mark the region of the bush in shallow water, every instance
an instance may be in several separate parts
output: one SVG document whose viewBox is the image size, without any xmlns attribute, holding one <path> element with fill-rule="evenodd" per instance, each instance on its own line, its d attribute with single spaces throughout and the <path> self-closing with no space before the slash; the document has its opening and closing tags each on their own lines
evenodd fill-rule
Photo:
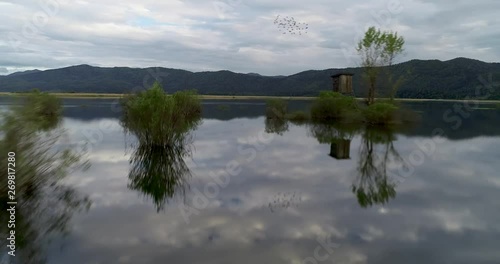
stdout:
<svg viewBox="0 0 500 264">
<path fill-rule="evenodd" d="M 195 91 L 179 91 L 170 96 L 165 93 L 161 85 L 156 81 L 151 88 L 143 92 L 125 97 L 122 102 L 123 112 L 121 123 L 127 131 L 137 136 L 141 144 L 162 145 L 168 145 L 174 142 L 181 141 L 189 131 L 198 125 L 201 119 L 201 101 Z"/>
<path fill-rule="evenodd" d="M 27 94 L 26 97 L 22 97 L 19 103 L 12 106 L 8 111 L 3 113 L 2 120 L 2 128 L 1 129 L 9 131 L 15 138 L 18 138 L 16 129 L 21 129 L 25 130 L 28 128 L 35 133 L 38 132 L 48 131 L 55 128 L 59 125 L 62 118 L 62 111 L 61 100 L 53 95 L 47 93 L 43 93 L 36 91 Z"/>
<path fill-rule="evenodd" d="M 43 93 L 36 90 L 28 95 L 27 96 L 19 109 L 17 109 L 18 113 L 18 118 L 22 118 L 28 124 L 37 126 L 37 129 L 42 130 L 47 130 L 51 129 L 55 127 L 60 123 L 61 119 L 62 107 L 61 100 L 55 96 L 47 93 Z"/>
<path fill-rule="evenodd" d="M 272 98 L 274 99 L 268 99 L 266 102 L 266 118 L 271 119 L 285 119 L 285 114 L 286 116 L 288 106 L 286 101 L 282 99 L 276 98 Z"/>
<path fill-rule="evenodd" d="M 22 194 L 29 194 L 37 185 L 44 185 L 48 182 L 52 183 L 65 176 L 70 169 L 79 167 L 86 168 L 89 163 L 81 161 L 82 154 L 59 142 L 66 136 L 65 131 L 59 124 L 61 119 L 61 104 L 59 99 L 52 95 L 35 91 L 22 100 L 19 105 L 14 105 L 1 114 L 0 135 L 0 151 L 6 155 L 10 152 L 15 152 L 16 174 L 16 188 L 20 190 Z M 0 162 L 1 171 L 7 171 L 7 158 Z M 0 190 L 7 195 L 6 185 L 0 184 Z"/>
<path fill-rule="evenodd" d="M 0 152 L 5 157 L 0 160 L 0 171 L 5 172 L 4 177 L 0 177 L 0 222 L 5 223 L 9 220 L 8 214 L 4 213 L 10 200 L 8 191 L 12 191 L 9 187 L 12 177 L 6 173 L 15 169 L 15 187 L 16 201 L 20 206 L 16 208 L 15 214 L 16 220 L 15 233 L 17 238 L 16 249 L 16 263 L 46 263 L 45 246 L 51 238 L 66 235 L 72 214 L 82 210 L 88 210 L 91 203 L 88 197 L 79 195 L 75 189 L 60 181 L 75 169 L 83 169 L 88 168 L 88 163 L 82 159 L 85 152 L 75 151 L 73 146 L 62 141 L 67 137 L 65 129 L 54 122 L 59 120 L 60 110 L 57 98 L 47 94 L 35 93 L 21 99 L 20 104 L 13 105 L 1 112 L 0 123 Z M 6 225 L 0 228 L 0 236 L 6 237 L 9 232 Z"/>
<path fill-rule="evenodd" d="M 352 122 L 361 120 L 361 115 L 359 106 L 357 100 L 353 97 L 343 95 L 339 93 L 328 91 L 322 91 L 317 99 L 315 99 L 311 107 L 311 119 L 316 122 L 332 121 L 333 120 L 348 121 Z"/>
<path fill-rule="evenodd" d="M 180 111 L 176 114 L 180 114 L 183 119 L 180 123 L 182 123 L 184 129 L 191 128 L 193 124 L 197 124 L 201 116 L 202 110 L 201 101 L 196 91 L 192 90 L 187 90 L 185 91 L 179 91 L 173 94 L 172 96 L 174 104 L 174 110 Z"/>
<path fill-rule="evenodd" d="M 396 119 L 396 112 L 399 108 L 395 105 L 390 103 L 384 102 L 376 102 L 364 108 L 364 113 L 365 121 L 370 124 L 374 124 L 378 125 L 385 124 L 391 124 L 398 123 L 401 121 Z"/>
<path fill-rule="evenodd" d="M 27 105 L 31 105 L 33 107 L 33 111 L 38 115 L 43 116 L 52 116 L 57 115 L 61 113 L 61 100 L 55 96 L 47 93 L 41 92 L 33 92 L 28 95 L 26 99 L 27 101 Z"/>
</svg>

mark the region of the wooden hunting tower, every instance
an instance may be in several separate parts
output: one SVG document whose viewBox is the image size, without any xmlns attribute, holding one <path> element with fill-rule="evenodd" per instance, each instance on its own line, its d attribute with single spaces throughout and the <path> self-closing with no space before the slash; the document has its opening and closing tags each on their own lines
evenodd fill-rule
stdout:
<svg viewBox="0 0 500 264">
<path fill-rule="evenodd" d="M 339 140 L 333 143 L 331 143 L 331 147 L 329 156 L 339 160 L 348 159 L 350 159 L 350 148 L 351 140 L 347 139 L 339 139 Z"/>
<path fill-rule="evenodd" d="M 344 94 L 353 94 L 352 83 L 352 78 L 353 74 L 351 73 L 344 73 L 346 72 L 342 73 L 335 74 L 331 76 L 333 85 L 333 90 L 334 92 L 338 92 Z"/>
</svg>

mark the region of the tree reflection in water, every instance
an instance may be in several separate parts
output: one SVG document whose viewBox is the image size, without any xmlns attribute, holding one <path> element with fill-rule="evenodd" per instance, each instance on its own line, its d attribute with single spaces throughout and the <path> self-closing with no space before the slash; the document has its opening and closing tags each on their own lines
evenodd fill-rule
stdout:
<svg viewBox="0 0 500 264">
<path fill-rule="evenodd" d="M 16 246 L 16 256 L 12 258 L 8 255 L 7 240 L 1 239 L 2 258 L 11 260 L 11 263 L 46 263 L 46 248 L 49 242 L 54 238 L 67 235 L 69 231 L 68 223 L 74 213 L 83 210 L 88 210 L 90 203 L 88 198 L 79 194 L 73 188 L 63 185 L 60 181 L 73 169 L 86 169 L 89 164 L 82 161 L 82 153 L 76 153 L 67 145 L 60 141 L 66 132 L 61 127 L 60 104 L 58 100 L 46 94 L 36 93 L 31 95 L 19 106 L 13 107 L 2 115 L 0 151 L 4 156 L 0 161 L 0 170 L 6 172 L 8 164 L 7 152 L 15 152 L 16 215 L 15 224 Z M 6 212 L 9 202 L 7 177 L 0 177 L 0 210 Z M 0 226 L 1 236 L 5 238 L 10 231 L 7 224 Z M 9 218 L 9 214 L 1 213 L 0 222 L 7 223 Z"/>
<path fill-rule="evenodd" d="M 330 144 L 330 156 L 334 158 L 339 160 L 346 159 L 350 159 L 350 147 L 351 141 L 356 134 L 360 133 L 362 127 L 355 125 L 334 123 L 326 124 L 318 123 L 309 125 L 309 131 L 310 135 L 317 139 L 319 143 L 324 144 Z"/>
<path fill-rule="evenodd" d="M 394 129 L 388 128 L 366 128 L 361 136 L 362 140 L 360 145 L 358 166 L 357 167 L 358 176 L 352 186 L 352 190 L 356 195 L 359 203 L 361 207 L 367 207 L 376 204 L 386 204 L 391 199 L 395 198 L 396 194 L 395 187 L 395 179 L 388 176 L 388 166 L 391 164 L 401 164 L 405 167 L 405 162 L 396 149 L 394 145 L 395 138 Z"/>
<path fill-rule="evenodd" d="M 173 198 L 176 193 L 185 194 L 185 189 L 187 185 L 187 181 L 191 176 L 191 172 L 184 159 L 191 156 L 191 152 L 190 143 L 185 141 L 163 146 L 143 144 L 139 143 L 130 160 L 131 166 L 129 174 L 129 183 L 128 188 L 140 191 L 146 196 L 152 199 L 158 211 L 162 210 L 165 203 L 169 198 Z"/>
<path fill-rule="evenodd" d="M 356 168 L 357 175 L 352 185 L 352 191 L 356 196 L 361 207 L 367 207 L 377 204 L 386 204 L 391 199 L 396 196 L 395 185 L 395 179 L 390 176 L 389 169 L 390 166 L 406 166 L 405 162 L 398 152 L 394 145 L 396 128 L 384 128 L 368 127 L 360 125 L 352 125 L 335 123 L 333 124 L 313 124 L 309 125 L 309 134 L 315 138 L 322 144 L 331 144 L 330 155 L 339 160 L 350 159 L 351 147 L 351 140 L 358 134 L 361 138 L 359 153 L 359 157 Z"/>
<path fill-rule="evenodd" d="M 289 130 L 289 125 L 287 120 L 283 119 L 276 119 L 266 118 L 265 121 L 265 132 L 271 134 L 283 135 L 283 134 Z"/>
</svg>

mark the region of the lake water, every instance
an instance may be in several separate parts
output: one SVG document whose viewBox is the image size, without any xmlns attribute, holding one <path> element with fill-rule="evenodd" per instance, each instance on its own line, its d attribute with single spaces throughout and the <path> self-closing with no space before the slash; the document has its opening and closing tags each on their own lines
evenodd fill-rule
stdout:
<svg viewBox="0 0 500 264">
<path fill-rule="evenodd" d="M 63 228 L 67 231 L 51 230 L 41 234 L 36 241 L 26 241 L 35 252 L 47 263 L 102 264 L 117 263 L 376 263 L 500 263 L 500 111 L 491 109 L 486 105 L 460 111 L 453 103 L 407 103 L 409 107 L 421 113 L 422 122 L 392 131 L 346 129 L 333 126 L 314 126 L 289 123 L 277 129 L 266 123 L 264 116 L 265 103 L 261 101 L 204 101 L 202 123 L 192 134 L 191 154 L 175 162 L 184 163 L 190 171 L 182 183 L 167 187 L 156 182 L 135 184 L 130 174 L 134 139 L 124 133 L 119 124 L 120 113 L 111 100 L 67 99 L 65 103 L 63 124 L 67 131 L 67 141 L 80 148 L 86 141 L 87 157 L 92 167 L 85 171 L 72 171 L 64 180 L 64 184 L 92 202 L 89 209 L 68 214 Z M 291 109 L 308 108 L 307 102 L 291 101 Z M 48 205 L 47 211 L 59 209 Z M 6 107 L 9 102 L 2 100 L 2 107 Z"/>
</svg>

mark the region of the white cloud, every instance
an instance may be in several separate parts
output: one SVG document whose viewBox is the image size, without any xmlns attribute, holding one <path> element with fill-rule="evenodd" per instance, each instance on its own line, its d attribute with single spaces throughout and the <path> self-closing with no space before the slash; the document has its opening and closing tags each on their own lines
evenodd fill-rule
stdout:
<svg viewBox="0 0 500 264">
<path fill-rule="evenodd" d="M 257 72 L 265 75 L 280 74 L 290 74 L 309 69 L 356 66 L 354 61 L 344 56 L 341 44 L 353 45 L 368 24 L 400 31 L 407 39 L 407 53 L 405 59 L 450 59 L 461 56 L 490 61 L 498 61 L 500 57 L 498 50 L 499 39 L 494 37 L 499 28 L 500 21 L 496 13 L 500 3 L 495 1 L 484 1 L 471 3 L 466 1 L 442 1 L 438 3 L 429 1 L 401 0 L 395 9 L 389 0 L 384 2 L 372 0 L 361 3 L 344 1 L 236 1 L 205 1 L 191 0 L 162 2 L 147 0 L 140 3 L 130 0 L 120 1 L 78 1 L 74 2 L 58 0 L 59 6 L 44 9 L 42 4 L 30 1 L 5 1 L 1 2 L 0 34 L 8 37 L 0 40 L 0 66 L 10 72 L 34 68 L 45 69 L 80 64 L 107 66 L 128 66 L 137 67 L 160 66 L 198 71 L 226 69 L 238 72 Z M 294 16 L 297 21 L 309 24 L 308 34 L 298 35 L 282 35 L 272 22 L 277 15 Z M 35 25 L 36 33 L 23 36 L 31 32 L 29 25 Z M 43 18 L 43 13 L 48 14 L 48 19 Z"/>
</svg>

